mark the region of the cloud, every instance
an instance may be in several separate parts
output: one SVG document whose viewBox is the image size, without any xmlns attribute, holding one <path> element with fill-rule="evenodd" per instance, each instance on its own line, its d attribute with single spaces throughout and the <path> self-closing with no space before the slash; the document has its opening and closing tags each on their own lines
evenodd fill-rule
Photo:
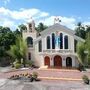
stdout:
<svg viewBox="0 0 90 90">
<path fill-rule="evenodd" d="M 17 11 L 12 11 L 3 7 L 0 8 L 0 13 L 4 15 L 7 15 L 11 18 L 16 20 L 20 20 L 23 19 L 21 20 L 30 19 L 32 17 L 36 18 L 38 14 L 38 18 L 41 17 L 45 17 L 49 15 L 48 13 L 40 11 L 41 10 L 33 8 L 31 9 L 21 9 Z"/>
<path fill-rule="evenodd" d="M 72 29 L 76 28 L 75 27 L 76 19 L 71 17 L 68 17 L 58 16 L 61 21 L 60 24 L 63 25 L 64 25 Z M 43 20 L 40 20 L 39 23 L 41 22 L 45 24 L 46 25 L 53 25 L 54 23 L 54 18 L 57 16 L 51 16 Z"/>
<path fill-rule="evenodd" d="M 85 25 L 90 25 L 90 24 L 89 20 L 88 23 L 86 20 L 85 22 L 81 23 Z"/>
<path fill-rule="evenodd" d="M 18 10 L 12 10 L 2 7 L 0 8 L 0 18 L 3 18 L 0 20 L 0 22 L 2 22 L 2 23 L 0 23 L 0 25 L 2 24 L 3 25 L 6 26 L 6 24 L 8 25 L 9 24 L 12 22 L 13 24 L 17 24 L 18 25 L 19 23 L 25 23 L 25 22 L 29 22 L 32 16 L 33 17 L 33 19 L 37 20 L 36 19 L 40 19 L 40 18 L 49 16 L 49 13 L 43 11 L 40 11 L 39 9 L 33 8 L 32 9 L 24 9 L 24 8 Z M 15 27 L 16 25 L 14 25 Z M 6 22 L 8 22 L 6 23 Z M 11 24 L 11 25 L 13 25 Z M 10 25 L 9 25 L 10 26 Z"/>
<path fill-rule="evenodd" d="M 2 7 L 0 9 L 0 25 L 4 26 L 8 26 L 12 28 L 15 28 L 16 29 L 18 25 L 23 24 L 21 23 L 26 23 L 31 21 L 31 16 L 35 21 L 37 26 L 40 22 L 41 22 L 48 26 L 55 24 L 54 23 L 54 18 L 57 16 L 51 15 L 50 14 L 50 13 L 44 11 L 38 10 L 40 9 L 32 8 L 28 9 L 22 8 L 18 10 L 12 10 Z M 59 16 L 58 16 L 61 21 L 60 24 L 68 27 L 69 28 L 74 29 L 75 28 L 75 24 L 77 23 L 78 18 L 80 18 L 82 17 L 77 17 L 77 18 L 73 17 Z M 83 24 L 89 24 L 90 26 L 90 22 L 83 22 Z"/>
<path fill-rule="evenodd" d="M 14 21 L 7 19 L 0 19 L 1 22 L 0 23 L 1 26 L 10 27 L 13 31 L 17 26 Z"/>
</svg>

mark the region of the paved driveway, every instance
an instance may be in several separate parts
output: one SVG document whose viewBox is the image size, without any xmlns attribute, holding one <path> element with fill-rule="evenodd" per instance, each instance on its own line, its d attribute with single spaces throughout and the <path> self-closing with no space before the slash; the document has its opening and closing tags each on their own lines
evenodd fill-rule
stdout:
<svg viewBox="0 0 90 90">
<path fill-rule="evenodd" d="M 56 70 L 51 69 L 41 70 L 34 69 L 32 70 L 28 69 L 26 70 L 22 70 L 10 72 L 4 73 L 0 73 L 0 90 L 88 90 L 90 89 L 90 85 L 85 85 L 81 80 L 77 81 L 73 80 L 74 81 L 69 80 L 65 80 L 65 78 L 81 79 L 81 77 L 85 74 L 89 76 L 90 76 L 90 73 L 88 72 L 80 72 L 77 70 L 69 70 L 55 69 Z M 23 82 L 16 80 L 8 80 L 7 77 L 8 79 L 11 75 L 23 73 L 28 73 L 26 72 L 31 73 L 35 71 L 38 72 L 39 76 L 40 77 L 44 77 L 40 82 L 31 82 L 33 83 L 28 82 L 24 82 L 22 81 Z M 62 80 L 60 79 L 52 79 L 54 80 L 50 79 L 46 79 L 45 77 L 51 78 L 51 77 L 56 78 L 63 78 Z"/>
<path fill-rule="evenodd" d="M 1 81 L 0 86 L 0 90 L 90 90 L 90 85 L 84 85 L 84 84 L 79 82 L 65 81 L 55 82 L 57 81 L 54 82 L 50 81 L 46 82 L 48 81 L 34 82 L 30 83 L 32 82 L 23 82 L 15 80 L 5 80 L 7 79 L 3 80 L 0 79 L 0 83 Z"/>
<path fill-rule="evenodd" d="M 84 75 L 88 75 L 90 78 L 90 72 L 81 72 L 77 70 L 70 70 L 64 69 L 66 70 L 62 69 L 50 69 L 42 70 L 36 69 L 30 70 L 32 69 L 29 69 L 25 70 L 21 70 L 9 72 L 4 73 L 0 73 L 0 78 L 8 78 L 13 75 L 17 74 L 26 73 L 31 73 L 35 71 L 36 72 L 38 72 L 40 78 L 41 77 L 43 80 L 45 76 L 46 80 L 48 78 L 57 78 L 55 79 L 61 78 L 61 79 L 65 78 L 68 79 L 66 78 L 71 79 L 82 79 L 83 74 Z"/>
</svg>

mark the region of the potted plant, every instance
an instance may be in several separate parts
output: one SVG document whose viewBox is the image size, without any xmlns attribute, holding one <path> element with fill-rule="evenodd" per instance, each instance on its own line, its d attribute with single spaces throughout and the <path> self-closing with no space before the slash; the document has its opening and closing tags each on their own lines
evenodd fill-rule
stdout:
<svg viewBox="0 0 90 90">
<path fill-rule="evenodd" d="M 89 80 L 88 76 L 84 75 L 83 76 L 82 78 L 85 84 L 89 84 Z"/>
</svg>

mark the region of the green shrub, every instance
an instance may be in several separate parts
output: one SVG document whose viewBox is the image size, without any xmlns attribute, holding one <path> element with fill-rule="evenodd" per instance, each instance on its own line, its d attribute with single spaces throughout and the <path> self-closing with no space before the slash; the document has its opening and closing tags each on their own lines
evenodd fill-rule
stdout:
<svg viewBox="0 0 90 90">
<path fill-rule="evenodd" d="M 36 80 L 38 77 L 38 73 L 37 72 L 33 72 L 32 75 L 32 77 Z"/>
<path fill-rule="evenodd" d="M 29 60 L 27 60 L 26 64 L 31 67 L 33 65 L 33 61 Z"/>
<path fill-rule="evenodd" d="M 21 66 L 21 64 L 19 63 L 17 63 L 13 66 L 17 69 L 19 69 Z"/>
<path fill-rule="evenodd" d="M 85 84 L 89 84 L 89 80 L 88 76 L 84 75 L 83 76 L 82 78 Z"/>
</svg>

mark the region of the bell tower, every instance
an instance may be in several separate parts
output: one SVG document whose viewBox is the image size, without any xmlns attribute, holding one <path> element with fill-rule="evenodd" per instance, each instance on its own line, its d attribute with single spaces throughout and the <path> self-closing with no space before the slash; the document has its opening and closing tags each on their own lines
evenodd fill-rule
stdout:
<svg viewBox="0 0 90 90">
<path fill-rule="evenodd" d="M 29 32 L 33 32 L 31 33 L 35 32 L 35 23 L 33 19 L 32 21 L 27 23 L 27 31 Z"/>
<path fill-rule="evenodd" d="M 32 21 L 31 21 L 26 24 L 27 30 L 23 31 L 22 36 L 23 34 L 23 40 L 24 38 L 27 42 L 29 48 L 33 48 L 33 42 L 35 38 L 36 40 L 37 33 L 35 29 L 35 23 L 33 19 Z"/>
<path fill-rule="evenodd" d="M 33 54 L 35 50 L 34 49 L 34 40 L 36 39 L 37 35 L 37 33 L 35 29 L 35 23 L 33 19 L 32 21 L 31 21 L 27 23 L 26 24 L 27 30 L 23 31 L 22 35 L 24 40 L 26 40 L 28 48 L 28 50 L 26 54 L 27 54 L 27 58 L 26 56 L 27 60 L 33 60 L 33 56 L 35 56 Z"/>
</svg>

